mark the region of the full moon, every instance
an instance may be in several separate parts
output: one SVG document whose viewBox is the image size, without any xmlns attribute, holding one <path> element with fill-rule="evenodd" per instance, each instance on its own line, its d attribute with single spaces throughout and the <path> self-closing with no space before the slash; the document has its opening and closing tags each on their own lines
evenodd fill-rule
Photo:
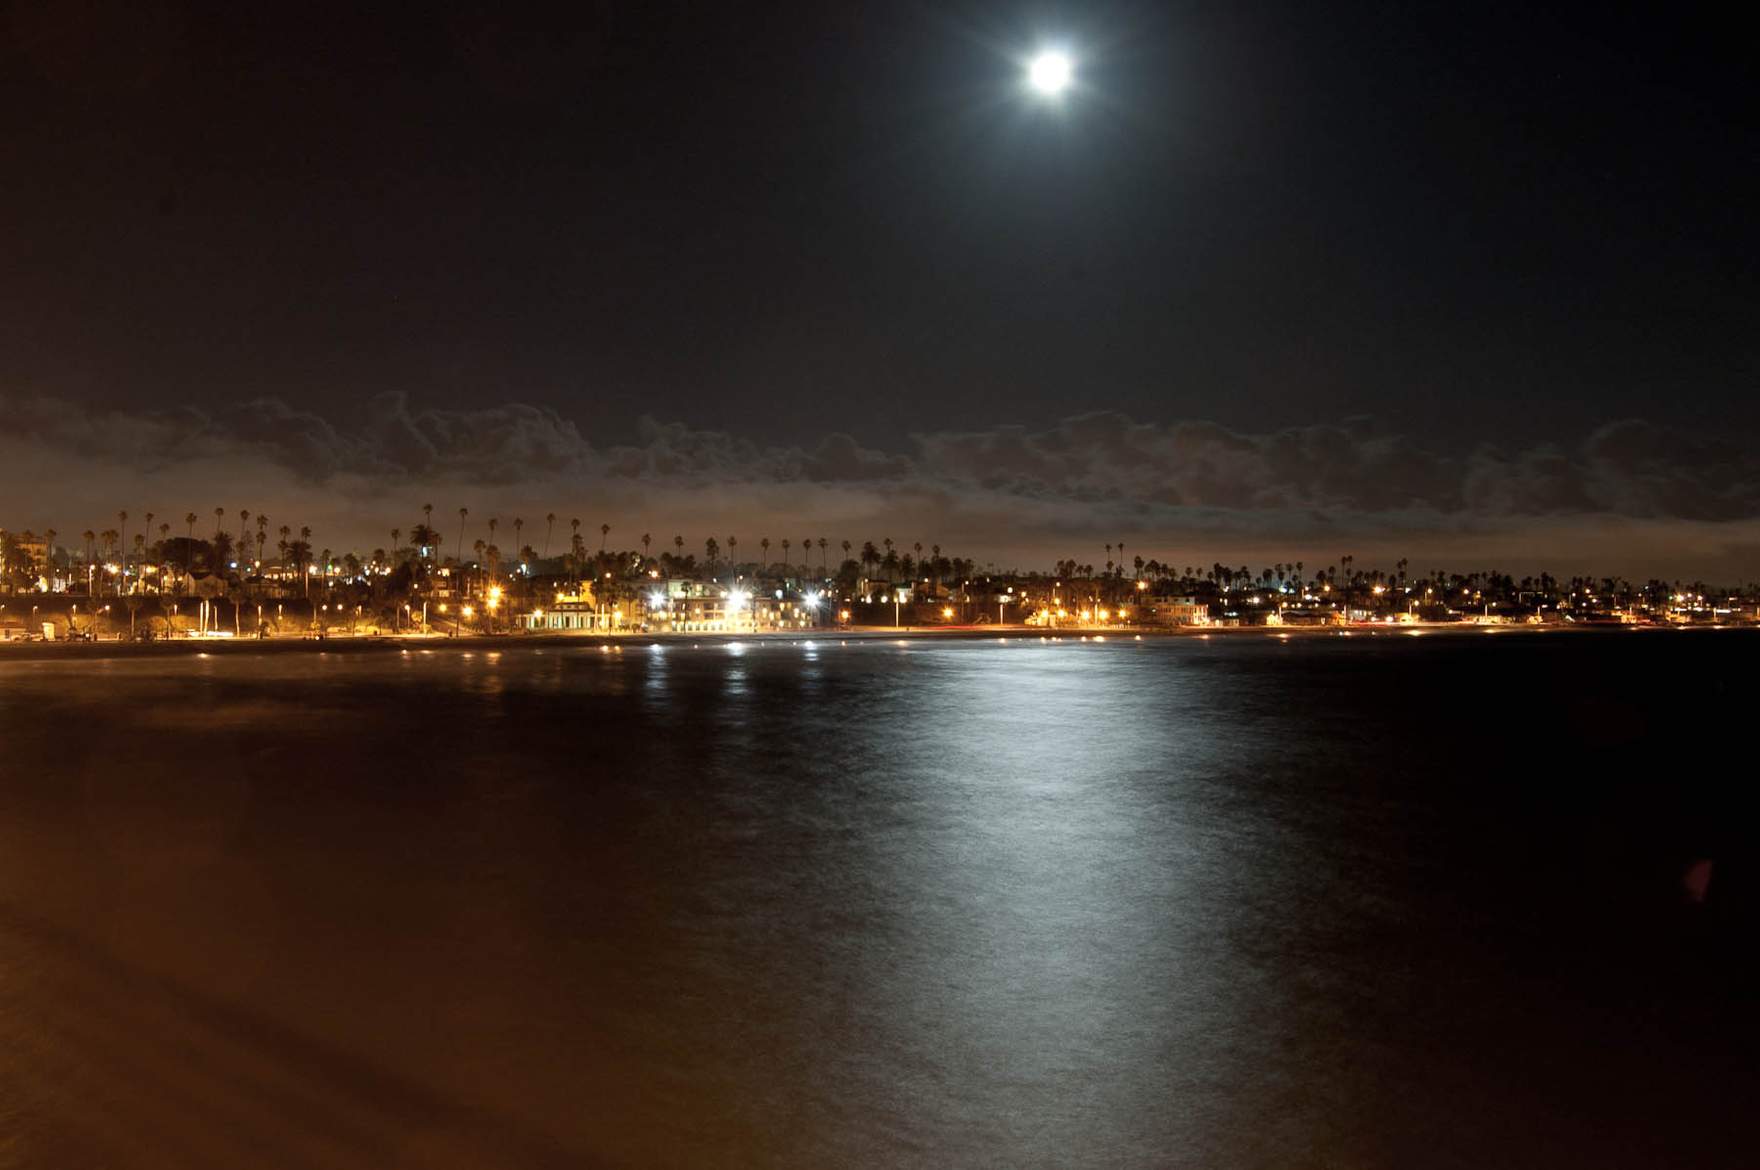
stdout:
<svg viewBox="0 0 1760 1170">
<path fill-rule="evenodd" d="M 1072 76 L 1072 63 L 1067 55 L 1054 51 L 1045 51 L 1033 58 L 1028 68 L 1028 79 L 1033 88 L 1046 95 L 1057 95 L 1069 86 Z"/>
</svg>

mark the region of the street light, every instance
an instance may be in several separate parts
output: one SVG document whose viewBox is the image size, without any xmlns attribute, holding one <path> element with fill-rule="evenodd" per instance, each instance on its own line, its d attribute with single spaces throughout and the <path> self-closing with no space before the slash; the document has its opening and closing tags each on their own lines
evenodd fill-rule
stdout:
<svg viewBox="0 0 1760 1170">
<path fill-rule="evenodd" d="M 725 612 L 730 622 L 736 622 L 736 615 L 744 609 L 750 599 L 750 594 L 742 589 L 732 589 L 726 595 Z"/>
</svg>

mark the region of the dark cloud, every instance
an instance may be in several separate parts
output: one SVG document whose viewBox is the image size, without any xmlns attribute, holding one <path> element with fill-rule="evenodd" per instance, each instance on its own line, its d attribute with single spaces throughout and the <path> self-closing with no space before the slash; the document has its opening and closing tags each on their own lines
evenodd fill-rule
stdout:
<svg viewBox="0 0 1760 1170">
<path fill-rule="evenodd" d="M 10 436 L 43 453 L 149 472 L 199 460 L 274 466 L 307 484 L 324 485 L 346 476 L 389 490 L 405 486 L 495 487 L 552 482 L 656 484 L 676 488 L 757 485 L 870 486 L 879 492 L 988 497 L 1050 508 L 1083 505 L 1114 515 L 1300 513 L 1319 521 L 1350 515 L 1493 518 L 1590 514 L 1653 520 L 1727 521 L 1760 516 L 1760 457 L 1740 445 L 1633 420 L 1610 422 L 1576 443 L 1440 452 L 1362 420 L 1257 433 L 1236 432 L 1210 422 L 1140 423 L 1116 413 L 1085 414 L 1039 431 L 1017 426 L 915 435 L 907 451 L 876 451 L 839 432 L 806 447 L 769 445 L 742 436 L 644 419 L 634 442 L 596 445 L 555 411 L 517 403 L 469 410 L 413 409 L 401 393 L 366 400 L 350 425 L 267 398 L 216 411 L 91 412 L 52 398 L 2 403 Z"/>
<path fill-rule="evenodd" d="M 189 461 L 244 457 L 274 465 L 310 483 L 325 483 L 343 475 L 389 480 L 438 480 L 501 485 L 585 468 L 592 452 L 573 424 L 551 411 L 519 403 L 468 411 L 412 410 L 402 393 L 385 393 L 367 400 L 351 428 L 275 399 L 256 399 L 211 412 L 188 408 L 162 412 L 96 412 L 56 399 L 38 398 L 15 403 L 2 401 L 11 434 L 42 445 L 47 452 L 61 451 L 149 471 Z"/>
</svg>

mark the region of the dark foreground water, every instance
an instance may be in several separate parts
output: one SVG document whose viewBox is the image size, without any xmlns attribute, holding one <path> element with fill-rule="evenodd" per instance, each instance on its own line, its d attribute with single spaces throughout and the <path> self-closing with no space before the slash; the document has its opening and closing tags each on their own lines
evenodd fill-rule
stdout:
<svg viewBox="0 0 1760 1170">
<path fill-rule="evenodd" d="M 1595 1167 L 1754 1165 L 1756 1152 L 1755 727 L 1760 710 L 1760 634 L 1620 634 L 1149 642 L 778 645 L 0 663 L 0 1165 L 26 1167 L 1080 1166 Z M 1709 899 L 1692 905 L 1681 872 L 1712 858 Z"/>
</svg>

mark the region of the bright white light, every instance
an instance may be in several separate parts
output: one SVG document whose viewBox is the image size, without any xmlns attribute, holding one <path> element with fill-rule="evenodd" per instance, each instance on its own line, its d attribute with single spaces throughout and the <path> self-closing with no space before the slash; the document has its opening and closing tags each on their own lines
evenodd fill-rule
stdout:
<svg viewBox="0 0 1760 1170">
<path fill-rule="evenodd" d="M 807 593 L 803 599 L 804 604 L 809 607 L 815 608 L 822 602 L 822 594 L 816 591 Z"/>
<path fill-rule="evenodd" d="M 749 594 L 745 591 L 736 589 L 729 592 L 727 596 L 725 610 L 730 613 L 740 612 L 745 607 L 750 598 Z"/>
<path fill-rule="evenodd" d="M 1067 55 L 1056 51 L 1045 51 L 1036 56 L 1029 64 L 1028 79 L 1033 88 L 1043 94 L 1054 95 L 1061 93 L 1071 82 L 1073 69 L 1071 60 Z"/>
<path fill-rule="evenodd" d="M 648 597 L 648 604 L 651 609 L 660 609 L 665 607 L 666 603 L 666 595 L 660 592 L 653 592 Z"/>
</svg>

